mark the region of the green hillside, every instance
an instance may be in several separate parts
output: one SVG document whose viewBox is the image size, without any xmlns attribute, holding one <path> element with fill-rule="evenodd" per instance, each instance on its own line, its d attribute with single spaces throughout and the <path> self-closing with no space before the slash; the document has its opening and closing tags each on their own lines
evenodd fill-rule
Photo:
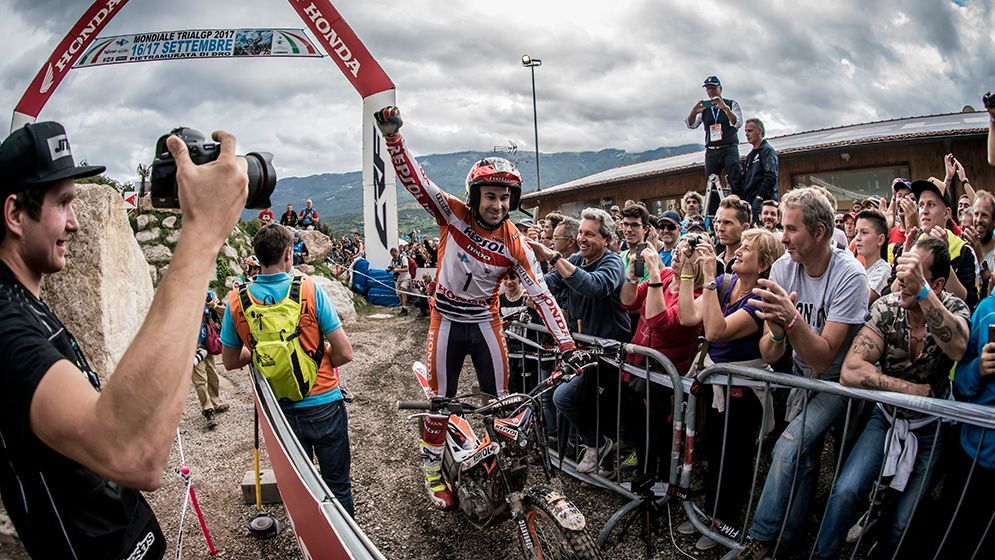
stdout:
<svg viewBox="0 0 995 560">
<path fill-rule="evenodd" d="M 301 177 L 280 178 L 271 200 L 274 213 L 279 216 L 289 202 L 298 210 L 302 208 L 306 199 L 311 198 L 323 221 L 328 222 L 336 233 L 361 229 L 363 200 L 361 171 L 345 173 L 331 173 Z M 682 154 L 701 149 L 699 145 L 684 145 L 635 153 L 614 149 L 606 149 L 595 152 L 561 152 L 541 155 L 542 186 L 548 187 L 620 166 Z M 535 190 L 535 154 L 520 152 L 513 154 L 497 154 L 490 152 L 459 152 L 447 154 L 417 156 L 427 175 L 446 191 L 462 197 L 466 173 L 473 163 L 485 157 L 499 155 L 515 162 L 522 173 L 526 192 Z M 422 209 L 412 202 L 411 196 L 398 186 L 399 224 L 402 232 L 417 226 L 423 230 L 434 228 L 432 221 Z M 247 211 L 244 215 L 246 220 L 255 217 L 256 211 Z"/>
</svg>

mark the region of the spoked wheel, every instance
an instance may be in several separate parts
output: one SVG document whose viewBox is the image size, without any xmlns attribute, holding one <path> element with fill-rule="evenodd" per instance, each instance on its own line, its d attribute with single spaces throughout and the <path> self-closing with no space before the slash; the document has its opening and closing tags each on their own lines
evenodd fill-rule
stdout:
<svg viewBox="0 0 995 560">
<path fill-rule="evenodd" d="M 531 496 L 525 501 L 524 521 L 533 546 L 525 551 L 526 558 L 543 560 L 604 559 L 603 554 L 594 539 L 586 529 L 583 516 L 576 507 L 556 491 L 546 487 L 537 487 L 530 492 Z"/>
<path fill-rule="evenodd" d="M 652 542 L 656 532 L 659 509 L 654 503 L 639 499 L 635 499 L 624 506 L 612 515 L 599 535 L 597 542 L 601 549 L 612 557 L 625 558 L 634 558 L 639 557 L 650 558 L 653 554 Z"/>
</svg>

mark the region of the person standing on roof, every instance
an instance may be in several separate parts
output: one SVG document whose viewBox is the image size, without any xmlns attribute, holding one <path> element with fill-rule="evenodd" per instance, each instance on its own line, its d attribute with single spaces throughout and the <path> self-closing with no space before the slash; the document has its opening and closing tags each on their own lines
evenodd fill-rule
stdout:
<svg viewBox="0 0 995 560">
<path fill-rule="evenodd" d="M 489 157 L 474 163 L 466 178 L 466 201 L 461 201 L 446 193 L 428 179 L 420 165 L 408 151 L 398 130 L 402 124 L 398 107 L 388 106 L 374 113 L 376 124 L 385 138 L 393 166 L 401 183 L 436 220 L 441 228 L 436 279 L 437 287 L 433 301 L 427 345 L 427 374 L 432 391 L 441 396 L 456 396 L 459 374 L 466 357 L 470 355 L 482 393 L 498 396 L 507 393 L 508 375 L 507 351 L 499 309 L 499 289 L 509 270 L 516 272 L 568 364 L 579 368 L 590 360 L 586 353 L 577 351 L 562 312 L 550 293 L 537 260 L 525 237 L 508 219 L 509 213 L 518 208 L 522 183 L 521 175 L 512 163 L 503 158 Z M 424 418 L 420 445 L 427 492 L 434 506 L 445 509 L 456 503 L 440 472 L 448 418 L 442 415 L 431 415 Z"/>
<path fill-rule="evenodd" d="M 707 98 L 696 103 L 684 123 L 690 129 L 695 129 L 705 124 L 705 172 L 706 178 L 713 174 L 718 175 L 726 174 L 728 186 L 732 189 L 738 189 L 742 172 L 740 163 L 738 130 L 744 123 L 739 103 L 732 99 L 723 98 L 721 81 L 715 76 L 710 76 L 703 82 Z"/>
</svg>

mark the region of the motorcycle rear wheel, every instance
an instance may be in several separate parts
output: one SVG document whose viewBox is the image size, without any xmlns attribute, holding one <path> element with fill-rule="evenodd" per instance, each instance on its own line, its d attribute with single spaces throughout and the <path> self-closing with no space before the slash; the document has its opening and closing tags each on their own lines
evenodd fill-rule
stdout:
<svg viewBox="0 0 995 560">
<path fill-rule="evenodd" d="M 599 560 L 604 558 L 602 551 L 586 528 L 575 530 L 567 527 L 559 519 L 555 510 L 557 500 L 553 502 L 542 497 L 542 491 L 533 494 L 532 498 L 525 501 L 524 520 L 534 545 L 534 549 L 523 550 L 526 558 L 548 560 L 592 559 Z M 521 543 L 523 549 L 526 549 L 525 543 Z"/>
</svg>

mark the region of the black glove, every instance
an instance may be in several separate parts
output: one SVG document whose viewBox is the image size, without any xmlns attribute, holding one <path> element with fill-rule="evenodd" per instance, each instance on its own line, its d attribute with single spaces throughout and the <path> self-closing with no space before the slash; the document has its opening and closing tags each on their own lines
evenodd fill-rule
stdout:
<svg viewBox="0 0 995 560">
<path fill-rule="evenodd" d="M 591 369 L 596 365 L 596 357 L 585 351 L 579 350 L 568 350 L 562 354 L 562 362 L 572 373 L 581 374 L 586 370 Z"/>
<path fill-rule="evenodd" d="M 387 106 L 374 113 L 375 122 L 383 135 L 388 138 L 396 135 L 403 122 L 400 116 L 400 112 L 398 108 L 394 106 Z"/>
</svg>

